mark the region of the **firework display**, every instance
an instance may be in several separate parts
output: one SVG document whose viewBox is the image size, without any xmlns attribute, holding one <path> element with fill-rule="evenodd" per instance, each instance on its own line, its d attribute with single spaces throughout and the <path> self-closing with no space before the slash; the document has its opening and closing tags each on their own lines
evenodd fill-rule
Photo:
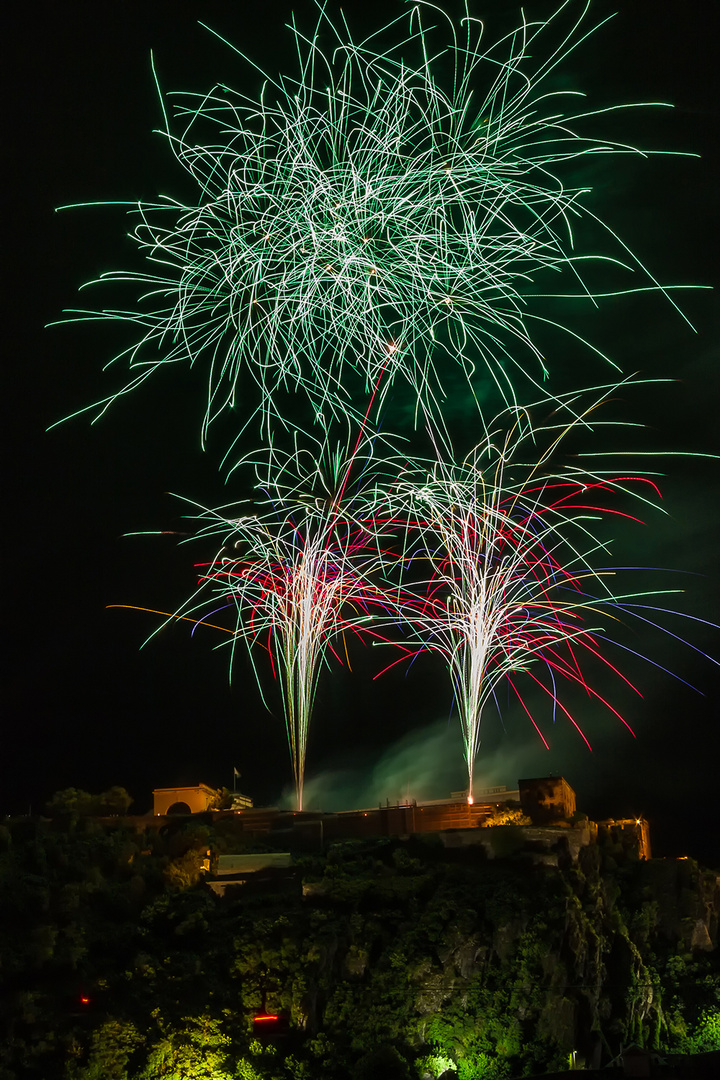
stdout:
<svg viewBox="0 0 720 1080">
<path fill-rule="evenodd" d="M 492 46 L 468 6 L 458 21 L 421 0 L 388 26 L 357 42 L 343 14 L 322 3 L 310 37 L 291 24 L 299 65 L 294 75 L 266 76 L 255 99 L 219 83 L 205 95 L 161 95 L 168 147 L 198 189 L 196 202 L 128 203 L 134 241 L 147 269 L 105 273 L 95 284 L 123 284 L 137 291 L 129 307 L 71 311 L 65 321 L 100 319 L 130 324 L 134 342 L 110 362 L 129 362 L 128 384 L 99 404 L 100 411 L 162 368 L 201 365 L 208 381 L 201 437 L 221 414 L 230 433 L 229 482 L 240 485 L 252 475 L 254 498 L 197 513 L 196 539 L 212 546 L 193 595 L 169 617 L 223 629 L 233 672 L 239 652 L 247 653 L 269 710 L 268 676 L 278 684 L 293 766 L 296 807 L 302 809 L 308 733 L 322 667 L 349 663 L 348 637 L 401 650 L 386 667 L 431 651 L 445 658 L 460 719 L 471 802 L 483 711 L 503 683 L 546 743 L 528 686 L 586 736 L 561 690 L 572 685 L 622 719 L 603 683 L 618 680 L 636 690 L 603 651 L 609 641 L 622 649 L 622 621 L 651 620 L 632 587 L 618 591 L 606 539 L 612 515 L 628 516 L 628 500 L 655 504 L 656 486 L 648 474 L 628 476 L 601 466 L 602 448 L 587 458 L 564 454 L 579 432 L 605 433 L 590 417 L 611 388 L 565 391 L 543 385 L 541 403 L 526 403 L 553 372 L 543 353 L 543 327 L 564 333 L 572 363 L 580 346 L 610 360 L 546 305 L 551 297 L 599 302 L 602 296 L 664 289 L 593 211 L 588 183 L 571 182 L 567 165 L 591 156 L 638 153 L 623 141 L 585 135 L 585 122 L 614 108 L 578 108 L 579 93 L 558 86 L 555 69 L 596 27 L 586 26 L 587 7 L 566 0 L 548 21 L 526 20 Z M 446 382 L 460 372 L 473 419 L 460 453 L 444 407 Z M 383 429 L 392 391 L 399 414 L 412 417 L 403 446 Z M 577 243 L 578 226 L 589 223 L 611 246 L 593 255 Z M 259 434 L 259 448 L 231 462 L 249 428 Z M 506 406 L 491 423 L 479 401 L 493 396 Z M 434 447 L 432 461 L 415 452 L 424 438 Z"/>
<path fill-rule="evenodd" d="M 560 700 L 558 683 L 573 682 L 626 723 L 614 707 L 585 680 L 582 657 L 593 656 L 611 674 L 632 685 L 602 654 L 598 633 L 606 640 L 619 612 L 626 616 L 632 609 L 633 594 L 618 594 L 616 570 L 597 564 L 609 554 L 598 533 L 608 514 L 632 515 L 612 507 L 613 497 L 630 495 L 649 503 L 658 492 L 652 479 L 586 471 L 578 462 L 558 468 L 555 460 L 562 443 L 596 407 L 596 401 L 584 412 L 563 423 L 533 427 L 526 416 L 492 425 L 482 442 L 459 464 L 442 455 L 430 467 L 415 462 L 388 495 L 389 513 L 400 518 L 409 540 L 405 563 L 412 581 L 412 599 L 403 603 L 403 622 L 419 650 L 440 652 L 448 665 L 462 730 L 468 774 L 468 799 L 472 801 L 474 766 L 479 746 L 483 709 L 505 682 L 544 742 L 548 745 L 523 696 L 523 683 L 541 688 L 578 731 L 589 747 L 580 725 Z M 406 655 L 415 655 L 411 644 L 405 644 Z"/>
<path fill-rule="evenodd" d="M 568 180 L 566 164 L 591 155 L 636 153 L 631 146 L 582 134 L 585 121 L 603 110 L 577 109 L 582 93 L 555 89 L 554 70 L 590 31 L 583 22 L 588 7 L 554 38 L 566 2 L 549 21 L 527 21 L 494 45 L 485 45 L 483 24 L 467 10 L 457 25 L 433 5 L 420 3 L 385 29 L 356 44 L 341 12 L 335 22 L 323 4 L 311 37 L 292 26 L 300 68 L 294 76 L 265 77 L 259 99 L 251 99 L 221 83 L 205 95 L 162 95 L 168 145 L 199 191 L 197 201 L 187 206 L 171 199 L 129 204 L 132 237 L 147 260 L 147 270 L 107 272 L 99 281 L 134 285 L 141 291 L 128 309 L 75 310 L 67 318 L 118 320 L 139 329 L 141 337 L 114 359 L 128 359 L 132 378 L 119 393 L 124 395 L 158 370 L 178 363 L 203 364 L 209 385 L 202 435 L 213 419 L 231 407 L 247 412 L 240 385 L 246 370 L 260 387 L 261 431 L 285 420 L 277 398 L 287 391 L 305 396 L 316 421 L 359 416 L 354 395 L 375 387 L 383 373 L 380 400 L 400 374 L 417 394 L 416 411 L 441 421 L 444 370 L 460 364 L 472 395 L 478 378 L 492 379 L 507 403 L 517 401 L 517 379 L 541 382 L 550 374 L 531 327 L 550 322 L 545 297 L 568 294 L 594 301 L 597 290 L 586 278 L 587 266 L 643 269 L 608 228 L 613 255 L 575 250 L 575 231 L 582 219 L 596 219 L 585 198 L 591 189 Z M 660 287 L 646 271 L 642 282 L 602 284 L 621 292 Z M 578 332 L 563 324 L 572 350 L 578 348 Z"/>
<path fill-rule="evenodd" d="M 349 665 L 346 636 L 353 635 L 365 640 L 382 640 L 381 624 L 399 618 L 385 574 L 389 559 L 379 543 L 383 531 L 373 519 L 354 515 L 359 488 L 370 479 L 354 481 L 352 494 L 343 499 L 355 461 L 339 454 L 324 456 L 320 448 L 317 462 L 309 452 L 284 457 L 272 451 L 265 461 L 265 476 L 257 482 L 266 508 L 260 512 L 253 506 L 203 512 L 197 538 L 221 538 L 221 546 L 211 563 L 199 565 L 199 590 L 173 618 L 191 618 L 204 623 L 230 612 L 235 625 L 230 625 L 231 673 L 238 645 L 247 646 L 262 696 L 265 676 L 269 673 L 258 665 L 258 652 L 264 652 L 281 693 L 293 768 L 297 809 L 302 809 L 305 761 L 310 720 L 321 665 L 332 660 Z M 238 509 L 254 509 L 251 513 L 236 517 Z"/>
</svg>

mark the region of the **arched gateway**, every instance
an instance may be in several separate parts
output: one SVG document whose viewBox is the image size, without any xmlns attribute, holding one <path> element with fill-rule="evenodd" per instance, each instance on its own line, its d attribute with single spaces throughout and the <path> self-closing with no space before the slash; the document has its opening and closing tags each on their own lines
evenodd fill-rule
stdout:
<svg viewBox="0 0 720 1080">
<path fill-rule="evenodd" d="M 153 790 L 153 814 L 157 816 L 171 814 L 186 814 L 203 812 L 208 809 L 217 794 L 215 790 L 201 783 L 196 786 L 159 789 Z"/>
</svg>

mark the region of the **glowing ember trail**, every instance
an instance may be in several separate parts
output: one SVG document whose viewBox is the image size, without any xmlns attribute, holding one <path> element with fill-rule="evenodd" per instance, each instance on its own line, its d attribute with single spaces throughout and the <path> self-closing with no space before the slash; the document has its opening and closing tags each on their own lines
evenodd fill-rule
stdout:
<svg viewBox="0 0 720 1080">
<path fill-rule="evenodd" d="M 211 521 L 197 533 L 199 538 L 222 536 L 222 546 L 209 564 L 200 564 L 200 584 L 195 596 L 172 618 L 194 618 L 199 624 L 222 618 L 222 612 L 234 611 L 235 623 L 231 636 L 231 672 L 238 643 L 246 644 L 262 695 L 264 676 L 257 662 L 257 646 L 267 650 L 274 677 L 280 686 L 293 767 L 297 809 L 303 809 L 303 785 L 308 732 L 321 664 L 333 660 L 349 664 L 346 637 L 348 633 L 365 640 L 382 640 L 379 627 L 393 612 L 393 597 L 383 576 L 388 557 L 379 547 L 380 532 L 372 519 L 353 518 L 353 492 L 340 501 L 356 460 L 337 456 L 331 463 L 331 482 L 319 463 L 303 469 L 309 455 L 282 456 L 275 451 L 268 456 L 267 473 L 258 487 L 264 490 L 269 511 L 232 517 L 230 508 L 203 512 L 200 520 Z"/>
<path fill-rule="evenodd" d="M 336 26 L 322 4 L 315 31 L 306 36 L 292 23 L 299 68 L 295 75 L 266 76 L 258 101 L 220 84 L 206 94 L 171 95 L 176 104 L 173 123 L 161 92 L 168 146 L 199 191 L 189 206 L 172 199 L 127 203 L 131 236 L 148 262 L 147 271 L 111 271 L 98 281 L 137 287 L 129 307 L 70 310 L 65 321 L 96 319 L 127 322 L 141 337 L 113 359 L 129 361 L 131 380 L 103 406 L 141 384 L 158 369 L 180 364 L 203 365 L 209 382 L 202 437 L 213 418 L 242 404 L 249 424 L 253 407 L 239 400 L 241 375 L 247 370 L 259 386 L 261 427 L 268 431 L 282 415 L 281 395 L 300 392 L 317 420 L 354 417 L 354 397 L 377 385 L 380 369 L 386 370 L 381 397 L 400 373 L 415 391 L 415 408 L 440 422 L 444 367 L 459 364 L 474 394 L 474 373 L 493 379 L 508 404 L 516 401 L 515 376 L 541 382 L 549 374 L 531 326 L 551 323 L 544 300 L 550 295 L 594 303 L 602 296 L 661 288 L 584 202 L 591 189 L 571 185 L 566 165 L 588 155 L 639 153 L 631 145 L 584 134 L 585 121 L 614 108 L 578 109 L 579 91 L 551 89 L 556 68 L 596 28 L 584 25 L 588 4 L 575 19 L 564 2 L 548 21 L 526 21 L 493 46 L 483 43 L 483 24 L 466 11 L 457 23 L 433 4 L 421 3 L 364 41 L 355 42 L 341 12 Z M 611 248 L 591 253 L 576 250 L 576 224 L 586 217 L 603 229 Z M 625 286 L 625 272 L 639 270 L 643 281 Z M 577 332 L 563 325 L 576 344 Z"/>
<path fill-rule="evenodd" d="M 603 704 L 629 728 L 622 715 L 584 678 L 582 660 L 591 657 L 639 693 L 600 651 L 611 637 L 606 624 L 618 625 L 618 614 L 643 619 L 642 608 L 632 600 L 658 592 L 615 594 L 610 585 L 618 571 L 598 566 L 598 558 L 609 551 L 599 528 L 609 515 L 632 516 L 609 505 L 616 495 L 654 504 L 657 487 L 649 478 L 586 471 L 577 463 L 558 467 L 554 460 L 564 439 L 587 419 L 575 416 L 563 424 L 535 428 L 522 416 L 509 431 L 499 423 L 461 464 L 441 457 L 429 467 L 411 466 L 391 494 L 389 514 L 409 532 L 406 578 L 415 598 L 402 604 L 403 619 L 418 648 L 406 644 L 406 656 L 425 651 L 438 651 L 447 661 L 462 729 L 468 773 L 468 796 L 472 800 L 474 763 L 478 752 L 483 708 L 505 681 L 546 745 L 548 745 L 523 696 L 522 681 L 544 691 L 554 712 L 559 708 L 590 747 L 577 721 L 559 698 L 558 682 L 580 685 L 586 694 Z M 529 449 L 533 454 L 530 464 L 519 456 Z M 537 444 L 545 437 L 545 451 Z"/>
</svg>

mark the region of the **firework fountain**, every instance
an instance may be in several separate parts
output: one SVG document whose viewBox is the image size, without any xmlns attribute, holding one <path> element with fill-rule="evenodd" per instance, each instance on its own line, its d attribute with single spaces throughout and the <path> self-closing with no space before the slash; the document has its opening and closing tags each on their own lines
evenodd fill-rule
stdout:
<svg viewBox="0 0 720 1080">
<path fill-rule="evenodd" d="M 364 457 L 364 475 L 351 476 L 359 457 L 333 452 L 324 444 L 315 455 L 308 451 L 285 454 L 269 449 L 257 481 L 258 497 L 249 505 L 200 511 L 196 539 L 221 543 L 212 561 L 198 565 L 199 585 L 195 593 L 171 619 L 187 619 L 207 625 L 230 614 L 235 625 L 221 627 L 229 632 L 231 674 L 239 646 L 247 646 L 262 698 L 266 672 L 257 655 L 264 652 L 280 689 L 293 767 L 297 810 L 303 809 L 303 785 L 308 733 L 320 669 L 332 660 L 350 665 L 346 639 L 349 635 L 366 641 L 385 641 L 381 626 L 399 618 L 386 575 L 389 557 L 381 544 L 383 529 L 376 519 L 357 513 L 368 501 L 361 498 L 362 488 L 376 475 Z"/>
<path fill-rule="evenodd" d="M 650 476 L 619 476 L 607 470 L 586 470 L 575 456 L 570 465 L 562 460 L 563 444 L 587 424 L 599 401 L 578 411 L 577 394 L 564 401 L 551 423 L 533 426 L 527 416 L 500 417 L 464 461 L 456 462 L 445 452 L 431 464 L 413 463 L 388 494 L 388 515 L 401 523 L 409 545 L 403 560 L 410 585 L 400 607 L 410 642 L 403 645 L 405 659 L 424 651 L 437 651 L 447 662 L 461 725 L 468 773 L 468 801 L 473 801 L 473 777 L 484 707 L 492 698 L 498 707 L 497 688 L 506 682 L 548 749 L 548 744 L 524 697 L 523 683 L 540 688 L 552 703 L 552 713 L 563 713 L 590 747 L 579 723 L 560 699 L 559 683 L 576 684 L 632 730 L 618 711 L 585 677 L 582 660 L 591 657 L 605 672 L 640 692 L 600 651 L 629 617 L 645 621 L 645 606 L 635 603 L 641 598 L 680 590 L 621 592 L 617 589 L 618 570 L 608 565 L 607 520 L 611 515 L 638 521 L 624 506 L 629 501 L 656 506 L 660 491 Z"/>
</svg>

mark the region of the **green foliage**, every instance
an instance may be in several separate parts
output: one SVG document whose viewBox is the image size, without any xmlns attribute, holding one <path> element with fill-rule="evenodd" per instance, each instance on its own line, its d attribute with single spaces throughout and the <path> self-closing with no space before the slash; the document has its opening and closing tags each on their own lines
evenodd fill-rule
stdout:
<svg viewBox="0 0 720 1080">
<path fill-rule="evenodd" d="M 79 789 L 67 788 L 55 793 L 46 805 L 47 812 L 51 817 L 63 814 L 81 814 L 88 815 L 94 813 L 94 797 L 89 793 Z"/>
<path fill-rule="evenodd" d="M 688 1040 L 688 1053 L 699 1053 L 720 1050 L 720 1009 L 709 1009 L 702 1013 L 697 1024 Z"/>
<path fill-rule="evenodd" d="M 483 1051 L 471 1053 L 468 1057 L 461 1060 L 458 1065 L 458 1080 L 507 1080 L 511 1074 L 507 1063 Z"/>
<path fill-rule="evenodd" d="M 202 876 L 204 858 L 202 850 L 191 849 L 175 860 L 170 861 L 163 872 L 169 888 L 180 890 L 189 888 L 197 884 Z"/>
<path fill-rule="evenodd" d="M 80 789 L 70 788 L 59 791 L 54 794 L 46 806 L 47 813 L 52 817 L 63 815 L 86 816 L 118 816 L 127 814 L 133 799 L 123 787 L 114 786 L 101 794 L 93 795 Z"/>
<path fill-rule="evenodd" d="M 177 1027 L 170 1027 L 162 1020 L 159 1009 L 153 1012 L 158 1025 L 160 1037 L 151 1050 L 144 1068 L 134 1080 L 186 1080 L 230 1080 L 233 1071 L 228 1049 L 232 1039 L 222 1030 L 221 1021 L 206 1014 L 195 1017 L 185 1017 Z"/>
<path fill-rule="evenodd" d="M 213 797 L 209 800 L 208 809 L 215 810 L 226 810 L 230 808 L 232 804 L 233 794 L 226 786 L 215 790 Z"/>
<path fill-rule="evenodd" d="M 242 1058 L 237 1064 L 235 1075 L 239 1080 L 263 1080 L 262 1074 L 258 1072 L 254 1065 L 247 1058 Z"/>
<path fill-rule="evenodd" d="M 131 1080 L 127 1070 L 128 1061 L 133 1053 L 143 1042 L 142 1037 L 132 1022 L 115 1018 L 107 1018 L 92 1032 L 88 1060 L 83 1064 L 71 1061 L 68 1066 L 67 1073 L 68 1080 Z"/>
<path fill-rule="evenodd" d="M 515 806 L 511 804 L 502 804 L 493 808 L 492 813 L 484 823 L 482 827 L 506 825 L 515 825 L 528 826 L 532 824 L 531 818 L 524 814 L 519 806 Z"/>
<path fill-rule="evenodd" d="M 720 994 L 714 955 L 687 949 L 686 912 L 711 909 L 713 892 L 696 867 L 631 863 L 612 873 L 590 858 L 568 871 L 530 866 L 520 861 L 480 860 L 476 851 L 450 852 L 420 844 L 386 841 L 343 844 L 304 863 L 317 891 L 303 897 L 299 878 L 289 891 L 249 885 L 219 901 L 203 884 L 198 873 L 200 859 L 215 842 L 210 826 L 184 825 L 142 834 L 126 823 L 103 824 L 82 816 L 64 815 L 45 823 L 11 822 L 0 855 L 0 1078 L 7 1080 L 152 1080 L 156 1077 L 211 1080 L 345 1080 L 366 1075 L 434 1078 L 453 1067 L 459 1080 L 497 1080 L 566 1066 L 568 1052 L 602 1037 L 609 1056 L 631 1039 L 661 1050 L 690 1053 L 717 1047 Z M 261 1010 L 281 1011 L 290 1024 L 287 1038 L 253 1040 L 252 1015 Z M 86 1012 L 78 1006 L 80 992 L 92 999 Z"/>
<path fill-rule="evenodd" d="M 392 1045 L 384 1045 L 374 1049 L 360 1058 L 351 1074 L 354 1080 L 410 1080 L 411 1075 L 408 1063 Z"/>
<path fill-rule="evenodd" d="M 457 1072 L 457 1067 L 455 1062 L 450 1058 L 440 1053 L 431 1053 L 415 1059 L 414 1065 L 419 1076 L 424 1077 L 430 1076 L 436 1080 L 447 1072 Z"/>
<path fill-rule="evenodd" d="M 125 789 L 119 786 L 114 786 L 96 797 L 97 801 L 97 812 L 102 815 L 122 815 L 126 814 L 134 800 Z"/>
</svg>

